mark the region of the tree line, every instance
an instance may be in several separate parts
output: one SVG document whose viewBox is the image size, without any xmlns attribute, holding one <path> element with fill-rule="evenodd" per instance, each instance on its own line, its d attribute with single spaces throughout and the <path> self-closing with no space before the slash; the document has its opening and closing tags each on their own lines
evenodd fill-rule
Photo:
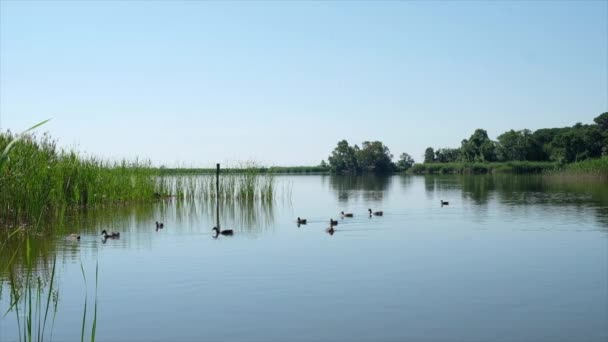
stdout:
<svg viewBox="0 0 608 342">
<path fill-rule="evenodd" d="M 462 140 L 460 147 L 456 148 L 438 148 L 428 147 L 424 154 L 424 163 L 477 162 L 499 162 L 522 161 L 556 162 L 560 164 L 565 164 L 608 155 L 608 111 L 594 118 L 594 124 L 587 124 L 577 123 L 571 127 L 539 129 L 533 132 L 527 129 L 519 130 L 510 130 L 499 135 L 496 141 L 491 140 L 485 129 L 478 129 L 467 139 Z M 379 141 L 364 141 L 360 147 L 356 144 L 351 146 L 347 140 L 341 140 L 326 161 L 324 159 L 319 166 L 323 168 L 328 168 L 332 173 L 347 174 L 372 173 L 381 174 L 407 170 L 413 166 L 416 161 L 407 153 L 402 153 L 397 162 L 393 162 L 393 156 L 388 147 Z"/>
<path fill-rule="evenodd" d="M 608 111 L 594 118 L 594 124 L 588 124 L 576 123 L 573 127 L 539 129 L 533 132 L 527 129 L 515 131 L 510 130 L 499 135 L 496 141 L 491 140 L 484 129 L 478 129 L 467 139 L 462 140 L 460 148 L 444 148 L 434 149 L 429 146 L 424 152 L 424 163 L 471 162 L 497 162 L 520 161 L 550 161 L 565 164 L 608 155 Z"/>
<path fill-rule="evenodd" d="M 358 145 L 350 146 L 347 140 L 341 140 L 328 158 L 328 163 L 323 160 L 319 166 L 328 167 L 332 173 L 347 174 L 371 173 L 382 174 L 391 173 L 397 171 L 405 171 L 411 167 L 414 163 L 414 159 L 409 154 L 405 153 L 401 154 L 397 163 L 393 162 L 393 156 L 388 147 L 379 141 L 364 141 L 360 148 Z"/>
</svg>

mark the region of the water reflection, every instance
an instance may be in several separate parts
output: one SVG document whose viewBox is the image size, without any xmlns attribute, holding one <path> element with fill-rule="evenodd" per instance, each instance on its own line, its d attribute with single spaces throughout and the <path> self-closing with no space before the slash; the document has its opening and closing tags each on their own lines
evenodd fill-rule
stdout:
<svg viewBox="0 0 608 342">
<path fill-rule="evenodd" d="M 345 177 L 313 176 L 283 177 L 295 185 L 293 206 L 280 202 L 220 202 L 218 217 L 214 200 L 191 199 L 183 201 L 172 199 L 148 205 L 91 209 L 72 213 L 45 234 L 17 234 L 8 244 L 5 233 L 0 234 L 0 290 L 10 278 L 17 287 L 21 287 L 28 252 L 38 275 L 46 284 L 56 256 L 62 296 L 81 285 L 79 259 L 90 269 L 100 259 L 102 279 L 100 322 L 105 327 L 115 318 L 114 329 L 104 329 L 100 339 L 162 339 L 163 329 L 149 331 L 149 321 L 169 312 L 166 325 L 183 334 L 178 340 L 221 340 L 234 318 L 241 324 L 243 336 L 235 332 L 235 340 L 268 338 L 267 332 L 281 325 L 287 333 L 297 328 L 290 314 L 296 306 L 309 321 L 322 312 L 327 315 L 304 326 L 325 332 L 332 317 L 364 312 L 372 315 L 348 317 L 358 325 L 375 324 L 373 333 L 387 331 L 385 323 L 373 317 L 393 317 L 388 338 L 401 334 L 402 318 L 414 305 L 434 314 L 431 323 L 451 324 L 453 315 L 441 316 L 450 306 L 455 316 L 467 309 L 477 323 L 498 305 L 536 303 L 528 312 L 511 311 L 515 317 L 547 317 L 552 325 L 554 308 L 561 304 L 571 312 L 585 312 L 598 295 L 597 278 L 603 235 L 596 232 L 608 232 L 608 188 L 605 183 L 569 181 L 554 177 L 498 175 L 474 176 L 399 176 L 387 177 Z M 71 334 L 73 312 L 81 311 L 79 297 L 73 302 L 63 301 L 60 310 L 66 319 L 56 325 L 64 340 L 78 339 Z M 340 220 L 335 230 L 327 230 L 330 216 L 347 209 L 355 211 L 354 218 Z M 219 218 L 222 230 L 233 229 L 235 237 L 213 239 L 212 228 Z M 260 311 L 251 298 L 266 302 L 263 319 L 251 322 L 249 313 Z M 121 239 L 102 244 L 100 231 L 121 231 Z M 334 329 L 336 340 L 348 340 L 348 325 Z M 295 230 L 295 216 L 311 214 L 307 225 Z M 386 211 L 383 217 L 361 215 L 368 208 Z M 69 233 L 81 233 L 81 242 L 66 240 Z M 213 331 L 196 329 L 200 321 L 208 322 Z M 546 291 L 571 282 L 549 296 Z M 569 296 L 578 294 L 580 301 L 574 305 Z M 10 297 L 10 286 L 4 286 L 4 297 Z M 522 323 L 517 328 L 527 332 L 530 328 Z M 4 267 L 10 259 L 15 261 L 9 270 Z M 439 199 L 451 202 L 441 209 Z M 166 224 L 156 232 L 156 221 Z M 0 338 L 17 339 L 10 333 Z M 402 293 L 397 297 L 383 294 Z M 396 310 L 386 310 L 396 303 Z M 293 296 L 294 291 L 307 295 Z M 11 327 L 10 317 L 5 326 Z"/>
<path fill-rule="evenodd" d="M 115 248 L 151 248 L 157 236 L 148 232 L 160 233 L 155 222 L 165 222 L 164 228 L 160 232 L 171 230 L 175 234 L 190 234 L 210 230 L 216 224 L 216 208 L 214 200 L 199 200 L 179 201 L 172 198 L 158 203 L 106 208 L 101 207 L 83 210 L 66 215 L 61 222 L 48 223 L 48 227 L 38 233 L 24 231 L 13 235 L 8 239 L 7 233 L 0 236 L 0 281 L 9 279 L 10 273 L 18 273 L 22 270 L 28 252 L 31 260 L 35 260 L 32 269 L 44 278 L 50 273 L 53 257 L 58 256 L 60 260 L 78 260 L 83 249 L 95 253 L 103 245 L 110 245 Z M 273 226 L 275 213 L 275 203 L 271 201 L 242 201 L 222 200 L 219 204 L 220 221 L 223 229 L 231 228 L 238 232 L 254 236 L 267 231 Z M 122 238 L 104 240 L 101 235 L 102 229 L 111 232 L 120 232 Z M 69 239 L 70 233 L 78 233 L 82 236 L 80 240 Z"/>
<path fill-rule="evenodd" d="M 385 197 L 392 178 L 389 176 L 376 176 L 372 175 L 352 176 L 329 176 L 329 183 L 331 188 L 334 192 L 340 202 L 346 203 L 355 200 L 361 200 L 376 202 L 381 202 Z"/>
<path fill-rule="evenodd" d="M 521 175 L 497 174 L 495 175 L 436 175 L 424 176 L 424 186 L 427 199 L 434 199 L 459 193 L 462 204 L 471 205 L 477 217 L 487 217 L 489 205 L 496 203 L 500 205 L 501 210 L 513 213 L 520 208 L 542 208 L 548 216 L 554 211 L 573 210 L 572 215 L 584 215 L 591 212 L 604 227 L 608 227 L 608 185 L 604 181 L 592 179 L 566 179 L 558 176 L 546 175 Z"/>
</svg>

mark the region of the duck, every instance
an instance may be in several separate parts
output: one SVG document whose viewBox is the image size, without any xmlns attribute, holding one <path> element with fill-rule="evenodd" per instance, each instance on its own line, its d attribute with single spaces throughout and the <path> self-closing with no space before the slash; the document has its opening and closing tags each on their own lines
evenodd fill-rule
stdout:
<svg viewBox="0 0 608 342">
<path fill-rule="evenodd" d="M 331 227 L 326 228 L 326 232 L 331 235 L 333 235 L 335 231 L 335 230 L 333 226 L 329 226 Z"/>
<path fill-rule="evenodd" d="M 449 205 L 449 202 L 447 201 L 440 200 L 441 204 L 441 206 L 448 205 Z"/>
<path fill-rule="evenodd" d="M 102 233 L 101 232 L 103 238 L 106 239 L 110 238 L 111 239 L 116 239 L 120 238 L 120 233 L 118 232 L 114 232 L 110 234 L 108 234 L 106 230 L 103 230 Z"/>
<path fill-rule="evenodd" d="M 70 240 L 80 240 L 80 235 L 76 234 L 71 234 L 69 235 L 68 235 L 67 239 Z"/>
<path fill-rule="evenodd" d="M 159 228 L 162 228 L 160 229 L 164 228 L 164 223 L 156 221 L 156 226 L 157 230 Z"/>
<path fill-rule="evenodd" d="M 338 225 L 338 221 L 336 220 L 334 220 L 330 218 L 330 227 L 332 227 Z"/>
<path fill-rule="evenodd" d="M 222 235 L 227 236 L 231 236 L 233 235 L 233 231 L 232 229 L 226 230 L 221 230 L 217 227 L 214 227 L 212 230 L 216 232 L 216 237 L 221 234 Z"/>
<path fill-rule="evenodd" d="M 299 216 L 297 219 L 297 223 L 300 224 L 307 224 L 307 219 L 301 219 Z"/>
<path fill-rule="evenodd" d="M 341 213 L 342 218 L 347 217 L 351 218 L 355 216 L 354 215 L 353 213 L 345 213 L 343 210 Z"/>
<path fill-rule="evenodd" d="M 368 209 L 369 215 L 370 216 L 374 215 L 375 216 L 383 216 L 383 211 L 378 211 L 372 212 L 372 208 Z"/>
</svg>

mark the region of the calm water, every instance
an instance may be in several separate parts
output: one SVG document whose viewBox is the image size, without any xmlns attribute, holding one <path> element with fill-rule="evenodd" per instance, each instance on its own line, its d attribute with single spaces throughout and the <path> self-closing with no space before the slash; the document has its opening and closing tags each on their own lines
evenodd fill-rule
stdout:
<svg viewBox="0 0 608 342">
<path fill-rule="evenodd" d="M 223 205 L 221 209 L 221 227 L 235 229 L 235 236 L 213 239 L 214 206 L 207 203 L 161 203 L 151 206 L 84 212 L 66 226 L 67 231 L 80 232 L 83 238 L 76 244 L 61 237 L 42 238 L 34 244 L 42 275 L 55 254 L 58 259 L 59 308 L 53 334 L 54 340 L 79 340 L 85 289 L 80 267 L 81 262 L 88 276 L 89 299 L 94 298 L 95 264 L 99 262 L 98 315 L 98 341 L 408 341 L 608 341 L 608 185 L 595 182 L 565 182 L 551 178 L 507 176 L 473 176 L 361 178 L 318 176 L 278 176 L 278 198 L 271 207 Z M 14 312 L 0 319 L 0 341 L 10 341 L 18 338 Z M 329 218 L 339 219 L 340 210 L 356 213 L 354 218 L 341 220 L 333 236 L 325 232 Z M 102 229 L 121 231 L 121 240 L 101 242 L 99 234 Z M 0 303 L 0 315 L 5 313 L 9 299 L 5 273 L 0 275 L 5 284 Z M 384 217 L 367 217 L 367 209 L 384 210 Z M 296 227 L 296 216 L 308 218 L 308 225 Z M 153 224 L 157 220 L 165 221 L 165 228 L 157 232 Z M 448 200 L 451 205 L 441 208 L 439 199 Z"/>
</svg>

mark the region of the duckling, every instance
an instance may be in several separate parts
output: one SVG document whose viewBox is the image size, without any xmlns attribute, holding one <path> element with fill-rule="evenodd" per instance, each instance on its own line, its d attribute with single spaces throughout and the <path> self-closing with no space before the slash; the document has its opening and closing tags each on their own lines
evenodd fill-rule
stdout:
<svg viewBox="0 0 608 342">
<path fill-rule="evenodd" d="M 352 213 L 345 213 L 343 210 L 341 213 L 342 218 L 346 217 L 350 218 L 354 217 L 354 214 Z"/>
<path fill-rule="evenodd" d="M 383 216 L 383 211 L 379 211 L 373 212 L 372 211 L 371 207 L 370 209 L 368 209 L 369 214 L 370 218 L 372 215 L 377 216 Z"/>
<path fill-rule="evenodd" d="M 441 204 L 441 206 L 448 205 L 449 205 L 449 202 L 447 201 L 440 200 Z"/>
<path fill-rule="evenodd" d="M 301 219 L 299 216 L 297 219 L 297 223 L 300 224 L 307 224 L 307 219 Z"/>
<path fill-rule="evenodd" d="M 227 236 L 231 236 L 233 235 L 233 231 L 232 229 L 226 230 L 221 230 L 217 227 L 215 227 L 211 230 L 215 231 L 216 235 L 215 235 L 216 237 L 221 234 L 222 235 Z"/>
<path fill-rule="evenodd" d="M 69 240 L 80 240 L 80 235 L 76 234 L 71 234 L 66 238 Z"/>
<path fill-rule="evenodd" d="M 114 232 L 110 234 L 108 234 L 106 230 L 103 230 L 102 233 L 101 232 L 103 238 L 106 239 L 110 238 L 111 239 L 116 239 L 120 238 L 120 233 L 118 232 Z"/>
<path fill-rule="evenodd" d="M 334 220 L 330 218 L 330 227 L 332 227 L 338 225 L 338 221 L 336 220 Z"/>
</svg>

